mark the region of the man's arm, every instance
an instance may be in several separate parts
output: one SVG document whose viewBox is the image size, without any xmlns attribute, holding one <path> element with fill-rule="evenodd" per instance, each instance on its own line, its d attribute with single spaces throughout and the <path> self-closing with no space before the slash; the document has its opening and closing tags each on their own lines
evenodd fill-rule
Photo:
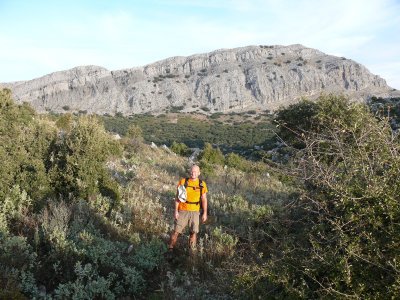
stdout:
<svg viewBox="0 0 400 300">
<path fill-rule="evenodd" d="M 203 211 L 202 218 L 202 222 L 205 223 L 207 219 L 207 193 L 203 193 L 203 195 L 201 197 Z"/>
<path fill-rule="evenodd" d="M 179 213 L 178 209 L 179 205 L 178 194 L 178 190 L 176 193 L 176 196 L 174 200 L 175 205 L 174 214 L 174 218 L 177 220 L 179 217 Z"/>
</svg>

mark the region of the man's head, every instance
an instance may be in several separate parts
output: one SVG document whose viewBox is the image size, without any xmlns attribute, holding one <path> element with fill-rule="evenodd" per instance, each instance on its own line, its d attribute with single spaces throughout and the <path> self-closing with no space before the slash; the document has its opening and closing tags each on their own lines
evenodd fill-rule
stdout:
<svg viewBox="0 0 400 300">
<path fill-rule="evenodd" d="M 191 179 L 195 180 L 199 177 L 200 173 L 200 169 L 199 166 L 195 165 L 193 165 L 190 170 L 190 175 Z"/>
</svg>

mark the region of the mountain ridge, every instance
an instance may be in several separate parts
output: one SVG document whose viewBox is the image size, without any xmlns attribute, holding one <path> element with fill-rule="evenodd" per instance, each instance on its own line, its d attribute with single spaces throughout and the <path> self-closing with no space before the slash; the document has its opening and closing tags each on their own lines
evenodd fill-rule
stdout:
<svg viewBox="0 0 400 300">
<path fill-rule="evenodd" d="M 111 71 L 101 66 L 80 66 L 67 70 L 54 72 L 35 79 L 1 84 L 12 90 L 14 98 L 17 102 L 29 102 L 38 112 L 82 112 L 112 115 L 118 113 L 129 115 L 141 113 L 162 113 L 172 108 L 185 112 L 227 112 L 253 109 L 260 110 L 271 110 L 296 102 L 302 97 L 313 98 L 325 93 L 342 93 L 360 101 L 366 100 L 372 96 L 388 97 L 395 93 L 382 78 L 369 72 L 366 67 L 350 59 L 328 55 L 316 49 L 305 47 L 299 44 L 289 46 L 273 45 L 249 46 L 231 49 L 220 49 L 207 53 L 171 57 L 142 66 Z"/>
</svg>

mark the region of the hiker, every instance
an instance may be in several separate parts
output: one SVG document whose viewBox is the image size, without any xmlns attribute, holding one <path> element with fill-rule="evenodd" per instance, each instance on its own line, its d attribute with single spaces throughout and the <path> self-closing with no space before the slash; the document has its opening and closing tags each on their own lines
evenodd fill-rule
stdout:
<svg viewBox="0 0 400 300">
<path fill-rule="evenodd" d="M 207 187 L 205 182 L 199 179 L 200 169 L 196 164 L 191 167 L 189 178 L 183 178 L 179 181 L 175 201 L 174 220 L 175 226 L 169 240 L 168 249 L 171 253 L 177 241 L 179 234 L 183 232 L 187 225 L 189 225 L 190 235 L 189 242 L 190 250 L 193 251 L 196 247 L 197 233 L 199 232 L 200 214 L 200 208 L 202 208 L 203 212 L 201 219 L 204 224 L 207 219 Z"/>
</svg>

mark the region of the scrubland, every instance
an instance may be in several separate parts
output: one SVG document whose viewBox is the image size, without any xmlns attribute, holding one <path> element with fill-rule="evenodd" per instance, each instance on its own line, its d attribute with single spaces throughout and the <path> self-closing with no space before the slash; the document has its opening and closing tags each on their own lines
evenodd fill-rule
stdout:
<svg viewBox="0 0 400 300">
<path fill-rule="evenodd" d="M 316 102 L 303 101 L 277 112 L 274 119 L 279 148 L 274 149 L 277 159 L 248 160 L 235 153 L 223 153 L 206 141 L 200 155 L 195 161 L 200 164 L 203 179 L 208 185 L 209 219 L 201 228 L 196 253 L 189 253 L 187 245 L 188 232 L 181 236 L 173 259 L 165 259 L 166 244 L 173 225 L 173 203 L 177 181 L 186 175 L 191 163 L 184 145 L 177 143 L 171 148 L 150 145 L 144 141 L 140 127 L 133 125 L 121 139 L 117 140 L 107 131 L 96 116 L 75 116 L 66 114 L 57 118 L 36 114 L 27 104 L 19 105 L 14 103 L 8 90 L 1 90 L 0 95 L 0 173 L 0 299 L 223 299 L 396 298 L 400 293 L 400 273 L 398 263 L 400 257 L 399 198 L 400 186 L 398 179 L 400 171 L 399 140 L 386 115 L 373 114 L 365 105 L 353 103 L 340 96 L 323 96 Z"/>
</svg>

